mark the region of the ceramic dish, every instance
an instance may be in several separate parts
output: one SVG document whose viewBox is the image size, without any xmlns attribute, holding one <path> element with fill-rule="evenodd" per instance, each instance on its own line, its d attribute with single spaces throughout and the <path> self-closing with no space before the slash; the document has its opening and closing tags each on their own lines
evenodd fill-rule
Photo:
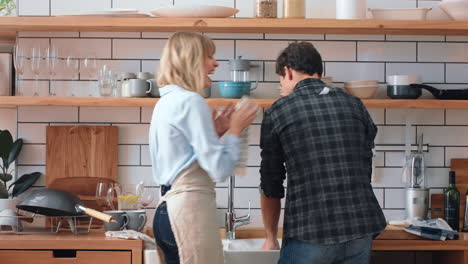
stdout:
<svg viewBox="0 0 468 264">
<path fill-rule="evenodd" d="M 232 16 L 238 13 L 238 9 L 228 7 L 211 5 L 194 5 L 192 6 L 175 6 L 165 7 L 154 9 L 150 11 L 154 16 L 163 17 L 193 17 L 216 18 L 223 18 Z"/>
<path fill-rule="evenodd" d="M 101 12 L 99 13 L 88 13 L 72 14 L 68 14 L 56 15 L 56 17 L 66 17 L 73 16 L 71 17 L 77 16 L 96 17 L 119 17 L 132 18 L 151 17 L 150 15 L 141 13 L 111 13 Z"/>
<path fill-rule="evenodd" d="M 432 9 L 430 8 L 392 8 L 378 9 L 374 9 L 370 8 L 369 11 L 373 14 L 373 19 L 384 20 L 426 20 L 427 13 Z"/>
<path fill-rule="evenodd" d="M 439 5 L 440 8 L 445 12 L 453 19 L 459 21 L 468 21 L 468 1 L 464 0 L 443 0 Z"/>
</svg>

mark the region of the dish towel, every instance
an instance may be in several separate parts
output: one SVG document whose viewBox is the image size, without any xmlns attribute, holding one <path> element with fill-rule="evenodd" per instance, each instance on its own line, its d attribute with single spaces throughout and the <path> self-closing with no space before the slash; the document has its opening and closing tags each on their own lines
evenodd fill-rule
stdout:
<svg viewBox="0 0 468 264">
<path fill-rule="evenodd" d="M 155 249 L 156 247 L 155 239 L 154 239 L 147 235 L 137 231 L 131 230 L 123 230 L 121 231 L 109 231 L 105 232 L 106 237 L 112 237 L 131 240 L 143 240 L 144 242 L 144 248 L 147 249 Z"/>
<path fill-rule="evenodd" d="M 452 230 L 445 220 L 439 218 L 436 219 L 424 220 L 412 220 L 411 222 L 412 224 L 404 229 L 406 232 L 426 238 L 434 240 L 439 240 L 444 241 L 448 239 L 458 239 L 458 232 Z"/>
</svg>

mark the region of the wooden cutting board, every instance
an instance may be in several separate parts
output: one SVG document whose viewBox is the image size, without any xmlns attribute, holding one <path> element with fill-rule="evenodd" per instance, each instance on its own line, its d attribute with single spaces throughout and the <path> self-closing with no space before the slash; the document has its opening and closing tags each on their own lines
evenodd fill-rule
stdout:
<svg viewBox="0 0 468 264">
<path fill-rule="evenodd" d="M 451 159 L 451 170 L 456 172 L 455 173 L 455 178 L 456 176 L 455 183 L 456 187 L 460 193 L 460 229 L 464 228 L 463 227 L 464 218 L 465 214 L 465 203 L 466 205 L 465 195 L 468 189 L 468 159 Z"/>
<path fill-rule="evenodd" d="M 118 166 L 118 127 L 114 126 L 48 126 L 46 132 L 46 186 L 49 187 L 56 179 L 75 177 L 96 177 L 109 179 L 113 181 L 117 181 Z"/>
</svg>

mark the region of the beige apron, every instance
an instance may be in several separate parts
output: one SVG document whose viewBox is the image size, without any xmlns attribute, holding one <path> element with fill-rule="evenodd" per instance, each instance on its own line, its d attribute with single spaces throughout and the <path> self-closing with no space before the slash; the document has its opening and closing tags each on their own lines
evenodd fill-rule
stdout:
<svg viewBox="0 0 468 264">
<path fill-rule="evenodd" d="M 171 188 L 161 199 L 160 203 L 166 200 L 168 213 L 172 230 L 178 247 L 179 255 L 181 264 L 220 264 L 224 263 L 223 250 L 219 232 L 219 227 L 217 223 L 216 208 L 215 184 L 204 170 L 200 167 L 198 163 L 194 162 L 191 166 L 181 173 L 174 181 Z"/>
</svg>

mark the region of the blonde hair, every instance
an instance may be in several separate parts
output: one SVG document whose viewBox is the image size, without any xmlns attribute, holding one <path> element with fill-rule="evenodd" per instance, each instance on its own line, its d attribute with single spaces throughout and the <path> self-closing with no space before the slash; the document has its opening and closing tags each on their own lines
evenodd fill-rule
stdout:
<svg viewBox="0 0 468 264">
<path fill-rule="evenodd" d="M 213 56 L 215 52 L 215 46 L 212 40 L 207 37 L 197 33 L 185 32 L 177 32 L 168 40 L 163 50 L 158 73 L 157 74 L 157 82 L 159 87 L 173 84 L 194 92 L 204 95 L 206 73 L 204 67 L 206 57 Z"/>
</svg>

